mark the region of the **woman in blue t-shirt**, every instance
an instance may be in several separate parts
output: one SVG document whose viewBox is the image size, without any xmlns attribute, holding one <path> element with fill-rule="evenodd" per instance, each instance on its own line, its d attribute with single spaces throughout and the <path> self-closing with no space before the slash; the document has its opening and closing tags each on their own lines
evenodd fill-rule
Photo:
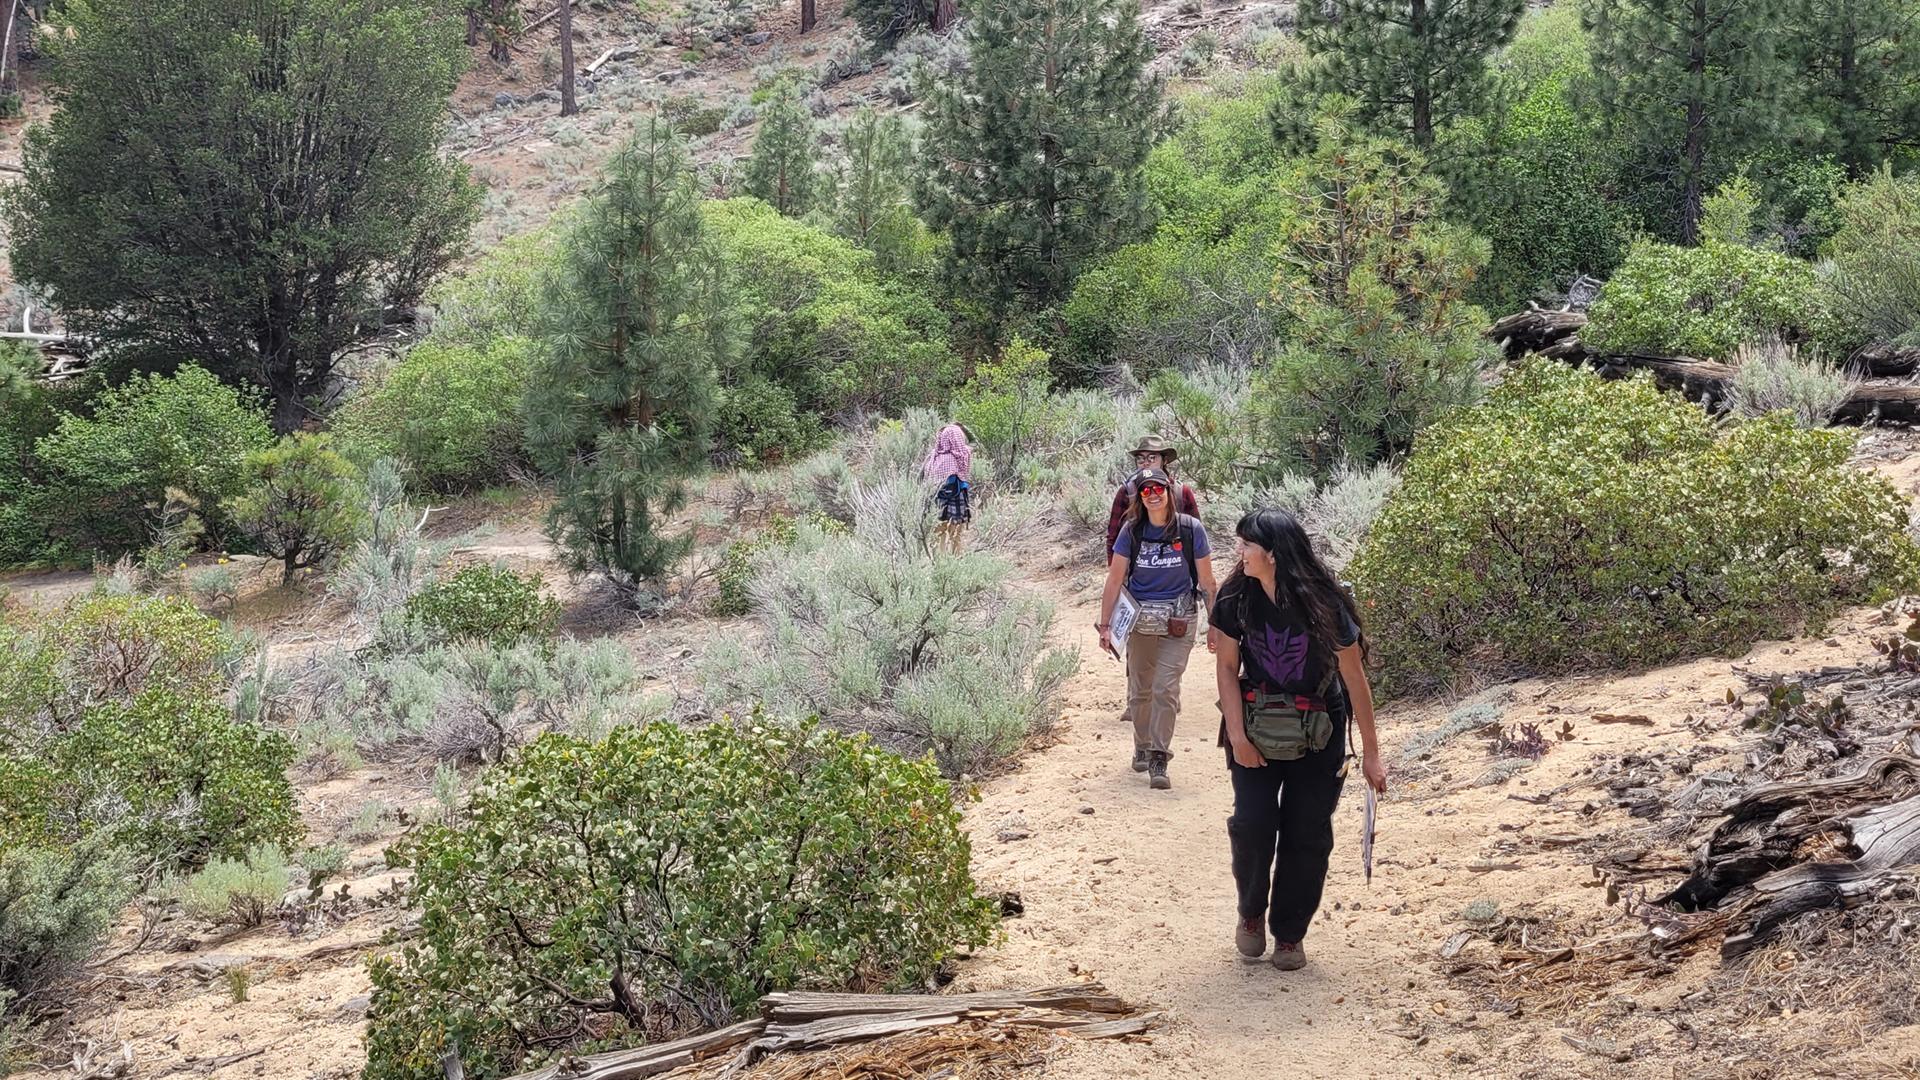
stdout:
<svg viewBox="0 0 1920 1080">
<path fill-rule="evenodd" d="M 1174 511 L 1171 482 L 1164 471 L 1148 468 L 1133 477 L 1134 503 L 1112 546 L 1100 617 L 1095 625 L 1103 650 L 1117 652 L 1111 623 L 1121 591 L 1124 587 L 1139 613 L 1125 639 L 1129 708 L 1134 727 L 1133 770 L 1148 773 L 1151 789 L 1169 789 L 1168 765 L 1179 704 L 1180 682 L 1198 632 L 1197 603 L 1203 596 L 1211 610 L 1215 586 L 1207 534 L 1198 519 Z"/>
<path fill-rule="evenodd" d="M 1385 775 L 1376 740 L 1372 699 L 1363 664 L 1366 648 L 1353 601 L 1314 551 L 1306 532 L 1292 516 L 1275 508 L 1249 512 L 1236 526 L 1240 562 L 1220 590 L 1211 629 L 1223 717 L 1219 742 L 1226 747 L 1235 805 L 1228 823 L 1232 864 L 1238 892 L 1237 948 L 1253 958 L 1265 953 L 1267 926 L 1275 933 L 1274 966 L 1285 971 L 1305 964 L 1302 939 L 1320 902 L 1334 841 L 1332 816 L 1344 782 L 1347 722 L 1352 721 L 1361 736 L 1363 777 L 1376 790 L 1384 791 Z M 1255 700 L 1269 705 L 1277 701 L 1303 719 L 1323 713 L 1331 725 L 1319 728 L 1327 742 L 1321 747 L 1281 745 L 1282 759 L 1269 759 L 1248 735 L 1247 710 Z"/>
</svg>

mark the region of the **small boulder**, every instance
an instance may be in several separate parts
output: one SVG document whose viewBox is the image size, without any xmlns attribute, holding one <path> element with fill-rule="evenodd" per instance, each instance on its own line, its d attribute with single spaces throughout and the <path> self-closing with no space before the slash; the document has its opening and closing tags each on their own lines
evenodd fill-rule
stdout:
<svg viewBox="0 0 1920 1080">
<path fill-rule="evenodd" d="M 742 39 L 743 43 L 748 46 L 756 46 L 766 43 L 770 38 L 770 32 L 755 32 L 746 34 Z"/>
</svg>

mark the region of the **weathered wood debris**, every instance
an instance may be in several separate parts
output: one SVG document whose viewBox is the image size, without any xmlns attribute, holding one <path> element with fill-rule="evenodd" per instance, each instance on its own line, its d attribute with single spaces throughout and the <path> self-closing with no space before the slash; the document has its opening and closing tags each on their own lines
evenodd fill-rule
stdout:
<svg viewBox="0 0 1920 1080">
<path fill-rule="evenodd" d="M 1730 914 L 1721 954 L 1729 960 L 1759 947 L 1794 916 L 1822 908 L 1849 907 L 1877 896 L 1885 886 L 1920 873 L 1920 759 L 1910 744 L 1875 759 L 1859 772 L 1842 778 L 1780 782 L 1752 788 L 1728 809 L 1726 819 L 1715 829 L 1685 882 L 1657 901 L 1686 911 L 1723 910 Z"/>
<path fill-rule="evenodd" d="M 1568 309 L 1549 309 L 1530 304 L 1529 309 L 1500 318 L 1485 334 L 1500 345 L 1510 359 L 1532 353 L 1594 368 L 1607 377 L 1621 377 L 1637 370 L 1650 370 L 1659 383 L 1711 404 L 1724 400 L 1735 369 L 1727 364 L 1681 356 L 1606 353 L 1589 348 L 1579 336 L 1589 320 L 1586 312 Z M 1920 367 L 1920 348 L 1879 344 L 1862 350 L 1850 360 L 1869 377 L 1835 415 L 1837 423 L 1920 423 L 1920 385 L 1881 380 L 1908 378 Z"/>
<path fill-rule="evenodd" d="M 665 1043 L 564 1060 L 512 1080 L 626 1080 L 669 1075 L 681 1078 L 735 1076 L 768 1056 L 813 1053 L 855 1044 L 896 1039 L 916 1039 L 910 1048 L 902 1043 L 902 1053 L 917 1058 L 936 1051 L 938 1044 L 915 1038 L 937 1029 L 970 1024 L 982 1029 L 989 1040 L 1013 1030 L 1070 1032 L 1082 1038 L 1111 1038 L 1145 1033 L 1161 1018 L 1155 1013 L 1141 1013 L 1096 982 L 1026 991 L 997 991 L 950 995 L 899 995 L 789 992 L 769 994 L 760 1000 L 761 1015 L 713 1032 Z"/>
</svg>

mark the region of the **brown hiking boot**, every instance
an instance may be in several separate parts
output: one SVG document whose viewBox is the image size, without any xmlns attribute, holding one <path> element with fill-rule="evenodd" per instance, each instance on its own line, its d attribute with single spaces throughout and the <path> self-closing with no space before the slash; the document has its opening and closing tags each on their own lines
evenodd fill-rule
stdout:
<svg viewBox="0 0 1920 1080">
<path fill-rule="evenodd" d="M 1171 783 L 1168 774 L 1168 763 L 1170 755 L 1163 752 L 1150 752 L 1148 766 L 1150 789 L 1161 790 L 1170 789 Z"/>
<path fill-rule="evenodd" d="M 1235 946 L 1243 956 L 1254 958 L 1262 956 L 1266 950 L 1266 935 L 1263 920 L 1257 917 L 1250 919 L 1241 919 L 1237 921 L 1235 932 Z"/>
<path fill-rule="evenodd" d="M 1306 965 L 1303 943 L 1276 941 L 1271 961 L 1272 965 L 1278 970 L 1298 970 Z"/>
<path fill-rule="evenodd" d="M 1136 772 L 1147 772 L 1149 767 L 1149 751 L 1143 747 L 1136 747 L 1132 760 L 1132 770 Z"/>
</svg>

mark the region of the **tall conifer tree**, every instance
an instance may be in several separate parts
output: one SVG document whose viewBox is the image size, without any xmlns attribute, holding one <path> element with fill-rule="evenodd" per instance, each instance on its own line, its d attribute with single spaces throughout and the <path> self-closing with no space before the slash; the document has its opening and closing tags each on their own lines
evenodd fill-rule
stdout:
<svg viewBox="0 0 1920 1080">
<path fill-rule="evenodd" d="M 973 288 L 995 317 L 1021 307 L 1040 309 L 1066 298 L 1076 273 L 1090 258 L 1132 238 L 1143 223 L 1146 205 L 1142 168 L 1162 118 L 1161 83 L 1144 70 L 1152 50 L 1141 33 L 1133 0 L 1007 0 L 971 11 L 963 24 L 972 63 L 967 75 L 929 88 L 917 197 L 929 223 L 953 238 L 947 266 L 956 284 Z"/>
<path fill-rule="evenodd" d="M 1493 51 L 1512 40 L 1527 0 L 1314 0 L 1298 7 L 1300 39 L 1318 63 L 1311 69 L 1319 89 L 1346 94 L 1360 104 L 1363 119 L 1406 138 L 1423 150 L 1433 147 L 1435 132 L 1452 120 L 1480 111 L 1488 99 L 1487 62 Z"/>
<path fill-rule="evenodd" d="M 1656 185 L 1666 206 L 1664 225 L 1685 244 L 1697 241 L 1703 199 L 1747 154 L 1765 147 L 1782 129 L 1795 80 L 1790 58 L 1781 51 L 1778 40 L 1786 13 L 1780 0 L 1591 0 L 1583 12 L 1592 45 L 1592 76 L 1585 96 L 1597 110 L 1607 132 L 1625 142 L 1643 181 Z"/>
<path fill-rule="evenodd" d="M 814 121 L 806 107 L 796 94 L 780 94 L 771 105 L 756 137 L 744 177 L 744 191 L 772 205 L 784 216 L 801 217 L 815 205 L 822 188 L 817 170 L 818 153 Z"/>
<path fill-rule="evenodd" d="M 626 592 L 666 571 L 681 554 L 680 545 L 657 535 L 659 521 L 682 505 L 684 479 L 704 465 L 717 369 L 729 362 L 735 349 L 716 255 L 702 238 L 702 219 L 689 160 L 665 123 L 650 119 L 647 129 L 613 159 L 607 180 L 567 239 L 559 264 L 547 284 L 546 356 L 528 396 L 528 448 L 536 463 L 555 478 L 557 498 L 549 515 L 548 530 L 575 570 L 604 572 Z"/>
<path fill-rule="evenodd" d="M 843 133 L 847 157 L 839 170 L 833 217 L 835 231 L 860 246 L 874 251 L 884 270 L 900 270 L 917 228 L 910 209 L 908 195 L 911 143 L 902 120 L 896 115 L 883 115 L 870 108 L 861 111 Z"/>
<path fill-rule="evenodd" d="M 1920 0 L 1798 0 L 1799 31 L 1791 44 L 1807 88 L 1804 110 L 1817 126 L 1808 141 L 1814 149 L 1833 154 L 1856 180 L 1867 175 L 1900 151 L 1920 148 Z"/>
</svg>

